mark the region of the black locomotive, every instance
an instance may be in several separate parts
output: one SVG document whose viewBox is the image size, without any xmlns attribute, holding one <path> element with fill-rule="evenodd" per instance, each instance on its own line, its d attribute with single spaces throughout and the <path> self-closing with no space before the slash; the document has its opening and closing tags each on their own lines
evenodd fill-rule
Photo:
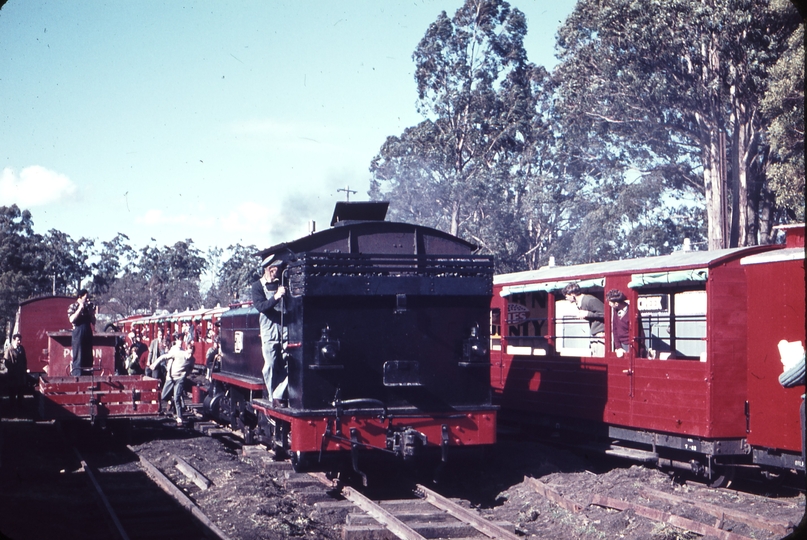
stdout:
<svg viewBox="0 0 807 540">
<path fill-rule="evenodd" d="M 281 406 L 268 398 L 261 372 L 263 361 L 259 331 L 259 313 L 251 306 L 232 309 L 220 315 L 221 364 L 205 402 L 206 411 L 243 431 L 248 441 L 264 443 L 290 455 L 297 469 L 334 452 L 351 452 L 355 470 L 359 451 L 371 449 L 408 458 L 432 451 L 446 461 L 454 448 L 493 444 L 496 432 L 496 408 L 491 405 L 489 339 L 489 311 L 493 278 L 493 258 L 474 254 L 475 245 L 435 229 L 385 220 L 388 203 L 384 202 L 338 203 L 329 229 L 263 250 L 258 255 L 281 257 L 288 263 L 281 280 L 289 292 L 283 300 L 283 325 L 289 334 L 283 348 L 289 377 L 287 406 Z"/>
</svg>

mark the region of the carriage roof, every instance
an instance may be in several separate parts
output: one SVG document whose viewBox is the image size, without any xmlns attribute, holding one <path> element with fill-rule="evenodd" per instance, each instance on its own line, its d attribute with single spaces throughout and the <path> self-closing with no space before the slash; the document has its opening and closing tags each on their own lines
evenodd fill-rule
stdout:
<svg viewBox="0 0 807 540">
<path fill-rule="evenodd" d="M 570 280 L 581 279 L 616 274 L 665 272 L 695 270 L 714 267 L 726 261 L 741 257 L 782 248 L 784 246 L 752 246 L 754 247 L 734 248 L 706 251 L 677 251 L 669 255 L 564 266 L 543 267 L 537 270 L 498 275 L 494 279 L 494 284 L 501 285 L 524 282 Z"/>
</svg>

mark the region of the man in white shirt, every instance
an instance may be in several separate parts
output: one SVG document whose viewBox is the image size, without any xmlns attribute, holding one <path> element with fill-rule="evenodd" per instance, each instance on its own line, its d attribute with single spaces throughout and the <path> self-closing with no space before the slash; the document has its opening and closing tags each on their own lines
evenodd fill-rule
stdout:
<svg viewBox="0 0 807 540">
<path fill-rule="evenodd" d="M 174 406 L 176 410 L 176 422 L 179 427 L 183 425 L 182 413 L 184 405 L 184 383 L 187 376 L 191 371 L 195 363 L 193 356 L 194 344 L 187 344 L 186 350 L 181 348 L 182 341 L 181 336 L 175 336 L 174 343 L 171 349 L 159 357 L 148 367 L 153 370 L 163 361 L 167 361 L 165 384 L 162 391 L 161 400 L 165 401 L 173 394 Z"/>
</svg>

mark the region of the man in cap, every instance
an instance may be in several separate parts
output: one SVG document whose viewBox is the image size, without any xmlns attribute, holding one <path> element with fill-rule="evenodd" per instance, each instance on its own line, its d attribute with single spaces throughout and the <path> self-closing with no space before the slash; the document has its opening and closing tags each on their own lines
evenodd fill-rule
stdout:
<svg viewBox="0 0 807 540">
<path fill-rule="evenodd" d="M 286 288 L 280 283 L 280 275 L 285 264 L 283 260 L 275 255 L 270 255 L 262 261 L 263 274 L 261 278 L 252 284 L 252 294 L 253 306 L 259 311 L 260 331 L 264 361 L 263 376 L 268 392 L 267 397 L 272 400 L 275 407 L 285 405 L 284 395 L 288 384 L 287 377 L 283 377 L 281 342 L 282 335 L 281 320 L 281 300 L 286 293 Z M 281 378 L 285 379 L 275 385 L 274 381 Z"/>
<path fill-rule="evenodd" d="M 22 407 L 26 390 L 27 378 L 27 358 L 25 350 L 21 343 L 21 336 L 18 332 L 12 335 L 11 344 L 3 351 L 0 361 L 0 382 L 5 380 L 10 399 L 11 408 Z"/>
</svg>

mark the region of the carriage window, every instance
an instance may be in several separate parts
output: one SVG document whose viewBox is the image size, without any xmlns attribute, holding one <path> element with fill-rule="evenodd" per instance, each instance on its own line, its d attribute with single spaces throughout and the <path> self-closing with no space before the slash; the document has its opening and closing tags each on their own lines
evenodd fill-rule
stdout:
<svg viewBox="0 0 807 540">
<path fill-rule="evenodd" d="M 490 332 L 490 337 L 491 341 L 490 348 L 492 350 L 501 350 L 501 310 L 498 308 L 492 308 L 490 314 L 490 323 L 491 327 Z"/>
<path fill-rule="evenodd" d="M 547 332 L 547 292 L 535 292 L 531 293 L 514 294 L 508 297 L 506 322 L 508 329 L 507 354 L 513 354 L 540 356 L 547 355 L 549 348 L 546 336 Z"/>
<path fill-rule="evenodd" d="M 584 304 L 580 308 L 575 303 L 567 301 L 562 295 L 555 302 L 555 328 L 557 353 L 562 356 L 592 357 L 603 357 L 605 351 L 603 314 L 604 309 L 602 293 L 584 292 L 579 301 Z M 592 311 L 598 310 L 599 316 L 580 317 L 581 310 Z"/>
<path fill-rule="evenodd" d="M 646 357 L 653 359 L 698 359 L 705 362 L 706 356 L 706 318 L 707 300 L 705 291 L 684 291 L 675 293 L 663 293 L 643 294 L 638 296 L 638 308 L 640 313 Z"/>
</svg>

